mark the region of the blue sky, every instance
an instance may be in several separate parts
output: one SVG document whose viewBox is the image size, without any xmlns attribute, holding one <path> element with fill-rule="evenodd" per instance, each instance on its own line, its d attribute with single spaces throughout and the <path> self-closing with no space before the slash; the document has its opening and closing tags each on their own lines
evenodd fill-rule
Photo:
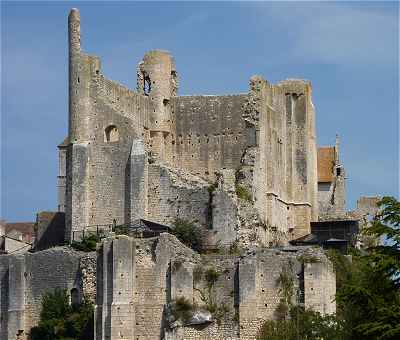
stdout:
<svg viewBox="0 0 400 340">
<path fill-rule="evenodd" d="M 157 48 L 170 50 L 175 57 L 180 79 L 180 94 L 221 94 L 247 92 L 249 78 L 254 74 L 259 74 L 272 83 L 287 78 L 306 78 L 313 83 L 313 101 L 316 108 L 318 145 L 334 144 L 336 132 L 340 135 L 342 159 L 347 171 L 348 207 L 353 207 L 359 195 L 398 195 L 399 181 L 398 97 L 399 91 L 398 40 L 398 4 L 394 2 L 328 2 L 233 2 L 215 3 L 93 2 L 72 1 L 68 2 L 1 2 L 1 55 L 2 59 L 1 88 L 1 217 L 13 221 L 33 220 L 36 212 L 42 210 L 55 210 L 57 206 L 56 178 L 57 174 L 57 146 L 67 134 L 67 16 L 70 8 L 77 7 L 81 13 L 82 44 L 85 51 L 101 57 L 103 74 L 134 89 L 136 82 L 136 65 L 146 51 Z"/>
</svg>

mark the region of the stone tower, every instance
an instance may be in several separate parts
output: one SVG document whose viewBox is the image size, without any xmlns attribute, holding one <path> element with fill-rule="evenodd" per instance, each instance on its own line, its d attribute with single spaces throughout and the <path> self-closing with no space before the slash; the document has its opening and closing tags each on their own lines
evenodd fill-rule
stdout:
<svg viewBox="0 0 400 340">
<path fill-rule="evenodd" d="M 149 97 L 153 107 L 153 111 L 150 116 L 150 142 L 152 155 L 155 159 L 167 161 L 170 157 L 171 152 L 165 147 L 170 136 L 173 122 L 170 102 L 172 97 L 177 96 L 177 74 L 174 59 L 167 51 L 157 50 L 146 53 L 142 61 L 138 64 L 137 77 L 137 87 L 138 93 Z"/>
</svg>

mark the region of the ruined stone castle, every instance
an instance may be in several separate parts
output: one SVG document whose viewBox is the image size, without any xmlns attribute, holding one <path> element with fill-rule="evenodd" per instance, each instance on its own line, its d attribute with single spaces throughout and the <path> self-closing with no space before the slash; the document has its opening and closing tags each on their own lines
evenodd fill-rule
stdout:
<svg viewBox="0 0 400 340">
<path fill-rule="evenodd" d="M 74 8 L 69 15 L 69 130 L 64 142 L 59 145 L 58 212 L 39 213 L 35 228 L 35 243 L 29 253 L 0 255 L 0 338 L 5 340 L 26 339 L 31 327 L 38 323 L 42 296 L 55 288 L 67 289 L 75 301 L 87 297 L 95 303 L 95 340 L 206 339 L 255 339 L 263 322 L 274 317 L 282 297 L 278 279 L 284 271 L 293 281 L 293 303 L 327 314 L 335 312 L 335 275 L 331 264 L 320 247 L 309 247 L 304 241 L 312 232 L 313 223 L 336 221 L 356 221 L 359 217 L 345 210 L 345 172 L 339 157 L 339 140 L 335 146 L 318 148 L 311 83 L 293 78 L 273 85 L 259 75 L 251 77 L 248 93 L 217 96 L 178 96 L 179 78 L 174 59 L 168 52 L 159 50 L 147 52 L 137 67 L 137 90 L 132 90 L 106 78 L 102 73 L 100 59 L 81 50 L 80 13 Z M 208 251 L 200 254 L 184 245 L 171 233 L 177 220 L 189 222 L 201 230 L 203 248 Z M 198 309 L 189 322 L 172 318 L 170 310 L 178 297 L 184 297 Z M 116 235 L 116 226 L 134 227 L 138 221 L 165 228 L 149 237 L 141 235 Z M 80 241 L 93 232 L 106 236 L 95 252 L 86 253 L 74 250 L 67 244 Z M 204 274 L 211 269 L 218 274 L 213 286 L 208 286 Z M 205 304 L 211 300 L 219 307 L 210 312 Z"/>
</svg>

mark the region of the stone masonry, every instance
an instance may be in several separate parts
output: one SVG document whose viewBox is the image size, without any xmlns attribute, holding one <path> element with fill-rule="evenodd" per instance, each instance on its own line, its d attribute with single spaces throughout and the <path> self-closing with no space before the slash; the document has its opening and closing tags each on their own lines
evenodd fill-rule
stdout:
<svg viewBox="0 0 400 340">
<path fill-rule="evenodd" d="M 368 224 L 376 209 L 377 198 L 361 198 L 354 212 L 346 212 L 345 171 L 339 156 L 339 138 L 335 146 L 317 147 L 315 109 L 312 100 L 312 87 L 310 81 L 291 79 L 272 84 L 259 75 L 251 76 L 247 93 L 218 96 L 191 95 L 179 96 L 179 79 L 175 60 L 168 51 L 154 50 L 146 53 L 137 66 L 137 88 L 133 90 L 106 78 L 102 72 L 100 59 L 81 50 L 80 11 L 72 9 L 68 18 L 69 54 L 69 106 L 68 135 L 59 146 L 58 212 L 40 212 L 35 225 L 35 243 L 29 252 L 0 255 L 0 340 L 26 340 L 32 327 L 38 324 L 43 295 L 57 288 L 67 290 L 74 299 L 89 298 L 95 305 L 95 340 L 224 340 L 255 340 L 264 321 L 276 318 L 283 296 L 282 276 L 291 282 L 290 302 L 326 314 L 335 313 L 336 278 L 332 265 L 321 248 L 289 245 L 290 241 L 310 234 L 310 222 L 352 219 Z M 201 253 L 188 248 L 170 233 L 178 219 L 200 228 L 203 247 Z M 156 235 L 118 235 L 110 226 L 131 226 L 139 220 L 165 228 Z M 110 231 L 98 245 L 96 253 L 72 250 L 71 243 L 83 239 L 89 232 Z M 190 318 L 184 319 L 174 315 L 175 304 L 183 298 L 192 308 Z"/>
<path fill-rule="evenodd" d="M 86 226 L 129 223 L 138 218 L 148 218 L 157 222 L 170 224 L 177 218 L 191 219 L 206 230 L 219 217 L 213 206 L 219 206 L 218 211 L 223 215 L 228 206 L 241 212 L 234 192 L 246 192 L 259 225 L 265 225 L 264 230 L 279 230 L 278 243 L 286 244 L 289 240 L 309 234 L 310 222 L 318 219 L 318 187 L 315 112 L 311 95 L 311 85 L 308 81 L 292 79 L 273 85 L 259 76 L 251 76 L 249 93 L 220 96 L 178 96 L 178 74 L 174 59 L 168 52 L 159 50 L 147 52 L 137 69 L 137 87 L 136 92 L 107 79 L 102 73 L 100 58 L 84 53 L 81 48 L 80 18 L 78 10 L 72 10 L 69 16 L 69 135 L 60 146 L 59 208 L 66 213 L 66 240 L 79 239 Z M 218 173 L 225 169 L 233 172 L 233 192 L 227 196 L 222 193 L 213 195 L 205 189 L 216 185 Z M 228 226 L 234 232 L 223 237 L 224 242 L 234 242 L 242 231 L 239 217 Z M 268 245 L 277 234 L 266 234 L 256 228 L 259 242 Z M 208 237 L 209 243 L 220 239 Z"/>
</svg>

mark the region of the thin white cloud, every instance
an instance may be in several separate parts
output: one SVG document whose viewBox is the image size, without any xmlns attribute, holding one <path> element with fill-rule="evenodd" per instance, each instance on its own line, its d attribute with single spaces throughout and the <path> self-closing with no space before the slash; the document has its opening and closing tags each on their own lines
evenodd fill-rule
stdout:
<svg viewBox="0 0 400 340">
<path fill-rule="evenodd" d="M 347 4 L 333 3 L 278 3 L 273 5 L 265 5 L 264 15 L 259 15 L 261 25 L 266 20 L 265 13 L 278 25 L 284 27 L 287 34 L 292 43 L 287 49 L 286 58 L 290 61 L 298 61 L 311 63 L 350 64 L 373 64 L 394 63 L 398 61 L 398 12 L 394 12 L 378 10 L 361 4 L 352 7 Z"/>
<path fill-rule="evenodd" d="M 317 61 L 325 63 L 388 63 L 395 62 L 397 57 L 396 39 L 397 29 L 397 24 L 396 19 L 389 15 L 381 13 L 362 11 L 351 8 L 336 7 L 334 11 L 325 12 L 321 15 L 316 15 L 310 20 L 306 22 L 294 47 L 294 56 L 313 61 Z"/>
</svg>

